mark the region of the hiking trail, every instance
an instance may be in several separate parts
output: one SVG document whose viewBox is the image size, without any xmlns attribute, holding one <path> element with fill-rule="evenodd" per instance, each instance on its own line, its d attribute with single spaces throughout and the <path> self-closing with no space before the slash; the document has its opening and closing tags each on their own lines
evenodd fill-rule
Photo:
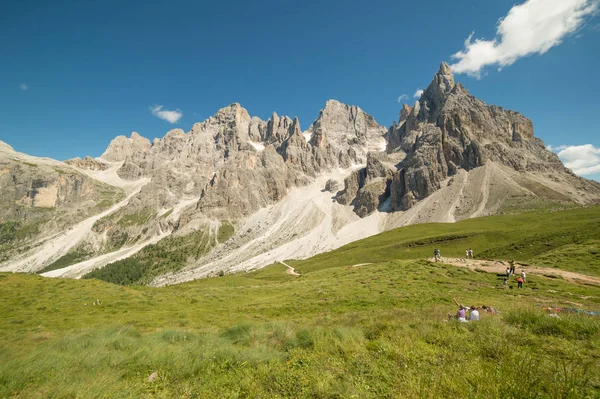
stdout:
<svg viewBox="0 0 600 399">
<path fill-rule="evenodd" d="M 567 280 L 582 282 L 584 283 L 600 285 L 600 278 L 573 272 L 552 268 L 548 268 L 533 266 L 526 266 L 515 262 L 515 266 L 518 270 L 515 276 L 520 275 L 521 271 L 525 271 L 527 276 L 531 274 L 537 275 L 556 276 L 560 276 Z M 489 273 L 504 274 L 509 263 L 506 261 L 493 261 L 475 259 L 453 258 L 449 258 L 443 257 L 439 263 L 449 264 L 455 266 L 468 268 L 472 270 L 479 269 Z M 435 263 L 435 258 L 429 258 L 428 260 Z"/>
<path fill-rule="evenodd" d="M 295 276 L 299 276 L 302 274 L 297 273 L 294 268 L 281 261 L 277 261 L 288 268 L 287 269 L 286 273 L 289 275 Z"/>
</svg>

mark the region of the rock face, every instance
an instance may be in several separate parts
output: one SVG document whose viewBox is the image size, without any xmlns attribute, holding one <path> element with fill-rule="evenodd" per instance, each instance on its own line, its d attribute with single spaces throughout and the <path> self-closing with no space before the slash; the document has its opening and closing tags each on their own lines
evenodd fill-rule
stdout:
<svg viewBox="0 0 600 399">
<path fill-rule="evenodd" d="M 149 140 L 141 136 L 137 132 L 133 132 L 129 139 L 125 136 L 118 136 L 112 140 L 106 150 L 101 156 L 101 158 L 107 161 L 123 161 L 128 157 L 138 152 L 145 152 L 150 148 L 151 144 Z"/>
<path fill-rule="evenodd" d="M 121 189 L 104 184 L 74 169 L 70 165 L 54 161 L 32 157 L 14 151 L 0 141 L 0 225 L 0 264 L 11 256 L 21 252 L 39 238 L 54 234 L 90 216 L 101 212 L 123 198 L 124 194 Z"/>
<path fill-rule="evenodd" d="M 88 156 L 83 159 L 79 158 L 75 158 L 68 160 L 64 161 L 66 164 L 82 169 L 93 171 L 100 171 L 108 169 L 109 165 L 103 162 L 97 160 Z"/>
</svg>

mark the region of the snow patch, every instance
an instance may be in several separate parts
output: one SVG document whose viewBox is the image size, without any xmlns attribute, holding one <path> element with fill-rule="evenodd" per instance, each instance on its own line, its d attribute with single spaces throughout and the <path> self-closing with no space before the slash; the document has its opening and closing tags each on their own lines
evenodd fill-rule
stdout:
<svg viewBox="0 0 600 399">
<path fill-rule="evenodd" d="M 258 143 L 251 141 L 249 141 L 247 142 L 253 146 L 255 150 L 259 151 L 259 152 L 264 150 L 265 149 L 265 145 L 262 143 Z"/>
</svg>

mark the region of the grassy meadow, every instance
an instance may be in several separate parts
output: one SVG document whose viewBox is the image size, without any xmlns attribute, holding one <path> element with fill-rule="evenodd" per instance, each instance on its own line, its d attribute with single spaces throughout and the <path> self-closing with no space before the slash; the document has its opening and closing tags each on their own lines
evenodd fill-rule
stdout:
<svg viewBox="0 0 600 399">
<path fill-rule="evenodd" d="M 0 397 L 47 398 L 280 398 L 470 398 L 595 398 L 600 396 L 600 317 L 562 312 L 559 318 L 548 317 L 542 306 L 600 310 L 600 287 L 530 274 L 524 289 L 502 289 L 501 276 L 425 261 L 437 245 L 445 256 L 462 256 L 466 245 L 473 247 L 477 255 L 497 259 L 515 258 L 519 261 L 598 275 L 600 264 L 597 248 L 600 207 L 556 212 L 538 212 L 471 220 L 451 225 L 420 225 L 388 232 L 303 261 L 289 261 L 302 275 L 298 277 L 287 275 L 284 265 L 273 265 L 255 272 L 230 275 L 161 288 L 116 285 L 93 279 L 80 280 L 52 279 L 23 274 L 0 273 Z M 457 310 L 453 298 L 466 305 L 491 305 L 501 312 L 495 315 L 482 313 L 480 322 L 459 323 L 446 317 Z M 374 264 L 350 267 L 367 261 Z"/>
</svg>

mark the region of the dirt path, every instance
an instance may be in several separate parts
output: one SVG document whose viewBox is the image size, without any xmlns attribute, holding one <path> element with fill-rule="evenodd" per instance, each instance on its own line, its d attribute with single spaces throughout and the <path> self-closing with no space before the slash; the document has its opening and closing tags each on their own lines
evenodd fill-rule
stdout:
<svg viewBox="0 0 600 399">
<path fill-rule="evenodd" d="M 524 266 L 515 262 L 516 270 L 518 276 L 524 270 L 526 274 L 560 276 L 568 280 L 592 284 L 600 285 L 600 278 L 553 268 L 545 268 L 533 266 Z M 474 259 L 450 258 L 444 258 L 440 262 L 460 267 L 465 267 L 472 270 L 479 269 L 491 273 L 501 274 L 505 273 L 508 262 L 500 261 L 490 261 Z M 430 262 L 435 262 L 435 258 L 430 258 Z"/>
<path fill-rule="evenodd" d="M 374 264 L 372 263 L 358 263 L 360 264 L 351 265 L 353 266 L 348 266 L 348 268 L 355 268 L 360 266 L 364 266 Z"/>
<path fill-rule="evenodd" d="M 287 269 L 286 273 L 289 275 L 296 276 L 300 276 L 300 274 L 296 272 L 294 268 L 281 261 L 277 261 L 287 267 Z"/>
</svg>

